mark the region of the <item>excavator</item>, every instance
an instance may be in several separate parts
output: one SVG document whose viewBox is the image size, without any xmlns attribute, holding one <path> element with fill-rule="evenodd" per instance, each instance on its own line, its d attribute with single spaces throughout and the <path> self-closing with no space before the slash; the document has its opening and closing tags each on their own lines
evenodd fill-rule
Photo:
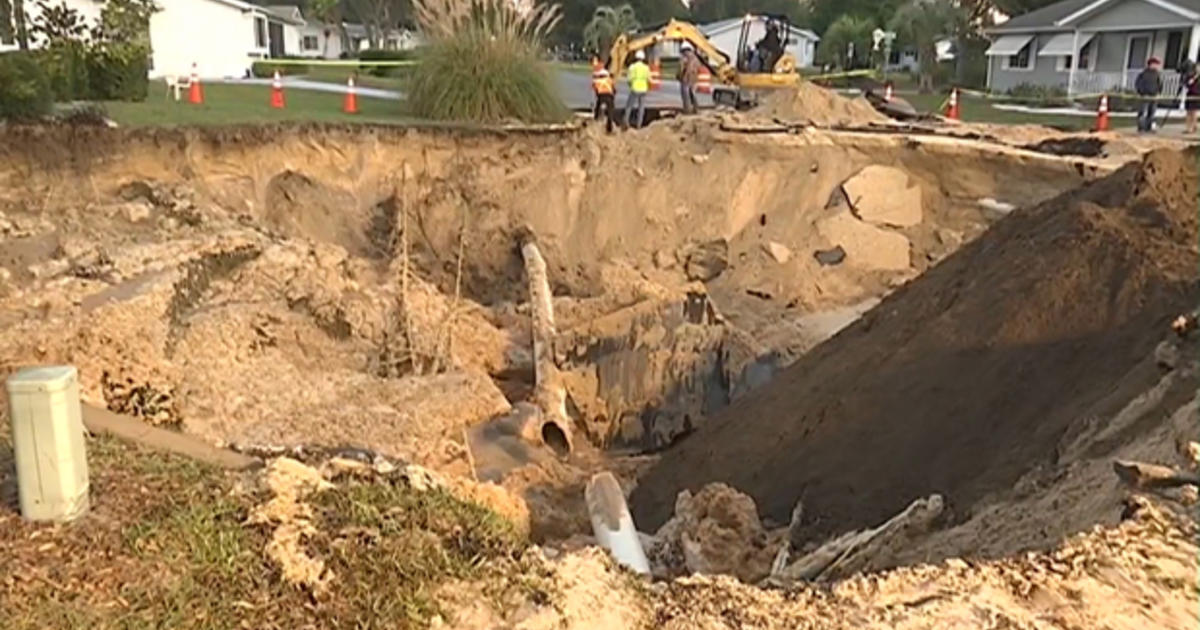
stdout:
<svg viewBox="0 0 1200 630">
<path fill-rule="evenodd" d="M 609 72 L 616 78 L 624 71 L 629 58 L 637 51 L 652 47 L 663 42 L 689 42 L 698 53 L 701 61 L 708 66 L 714 78 L 713 98 L 715 103 L 741 108 L 755 104 L 761 91 L 795 86 L 801 81 L 794 56 L 786 51 L 794 33 L 788 17 L 781 15 L 748 15 L 743 18 L 735 57 L 719 49 L 692 23 L 671 19 L 661 27 L 647 33 L 632 35 L 623 33 L 616 38 L 611 48 L 607 64 Z M 777 51 L 754 50 L 756 42 L 749 41 L 751 30 L 756 24 L 764 24 L 763 32 L 776 31 L 778 39 Z"/>
</svg>

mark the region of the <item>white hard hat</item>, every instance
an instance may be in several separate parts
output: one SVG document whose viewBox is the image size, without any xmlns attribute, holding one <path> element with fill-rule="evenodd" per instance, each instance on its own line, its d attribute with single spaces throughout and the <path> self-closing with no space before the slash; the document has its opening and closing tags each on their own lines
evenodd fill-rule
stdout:
<svg viewBox="0 0 1200 630">
<path fill-rule="evenodd" d="M 645 59 L 645 55 L 644 51 L 639 50 L 635 52 L 635 59 L 639 60 L 640 61 Z"/>
<path fill-rule="evenodd" d="M 693 48 L 692 44 L 689 42 L 684 41 L 681 46 L 681 50 L 687 51 L 688 50 L 692 50 Z"/>
</svg>

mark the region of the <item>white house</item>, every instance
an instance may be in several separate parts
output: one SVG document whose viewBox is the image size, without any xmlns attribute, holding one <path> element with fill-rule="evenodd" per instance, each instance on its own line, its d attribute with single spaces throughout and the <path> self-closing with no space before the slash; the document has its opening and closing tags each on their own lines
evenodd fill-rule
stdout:
<svg viewBox="0 0 1200 630">
<path fill-rule="evenodd" d="M 201 78 L 226 77 L 243 77 L 255 60 L 298 52 L 298 31 L 295 21 L 273 13 L 262 7 L 239 0 L 171 0 L 160 3 L 161 10 L 151 17 L 150 26 L 152 53 L 151 77 L 187 75 L 195 63 Z M 289 32 L 293 43 L 289 46 Z"/>
<path fill-rule="evenodd" d="M 245 75 L 254 61 L 272 56 L 298 54 L 300 47 L 299 29 L 304 23 L 303 19 L 287 14 L 278 14 L 241 0 L 159 0 L 160 9 L 150 19 L 150 36 L 152 51 L 150 78 L 188 75 L 194 63 L 201 78 L 240 77 Z M 103 3 L 99 0 L 57 0 L 79 13 L 89 28 L 97 22 Z M 35 22 L 40 14 L 37 4 L 26 0 L 25 5 L 29 23 Z M 0 44 L 0 51 L 15 49 L 15 44 Z M 31 47 L 40 45 L 36 37 L 31 37 Z"/>
<path fill-rule="evenodd" d="M 344 45 L 341 30 L 336 24 L 326 24 L 316 20 L 306 20 L 305 24 L 299 28 L 300 41 L 298 55 L 313 58 L 338 59 L 347 48 Z M 349 31 L 346 37 L 350 37 Z"/>
</svg>

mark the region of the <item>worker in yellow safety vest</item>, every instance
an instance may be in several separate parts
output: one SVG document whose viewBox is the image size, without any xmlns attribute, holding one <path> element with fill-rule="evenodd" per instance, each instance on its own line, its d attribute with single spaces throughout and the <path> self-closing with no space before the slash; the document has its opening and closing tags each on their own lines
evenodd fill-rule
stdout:
<svg viewBox="0 0 1200 630">
<path fill-rule="evenodd" d="M 629 89 L 629 93 L 625 104 L 624 119 L 624 127 L 628 128 L 635 107 L 637 110 L 637 128 L 643 127 L 645 115 L 645 97 L 650 88 L 651 73 L 650 67 L 645 63 L 645 52 L 640 50 L 635 53 L 635 62 L 627 69 Z"/>
<path fill-rule="evenodd" d="M 608 70 L 604 68 L 600 68 L 593 73 L 592 85 L 595 97 L 594 116 L 597 121 L 604 115 L 606 122 L 606 131 L 612 134 L 615 115 L 615 83 Z"/>
</svg>

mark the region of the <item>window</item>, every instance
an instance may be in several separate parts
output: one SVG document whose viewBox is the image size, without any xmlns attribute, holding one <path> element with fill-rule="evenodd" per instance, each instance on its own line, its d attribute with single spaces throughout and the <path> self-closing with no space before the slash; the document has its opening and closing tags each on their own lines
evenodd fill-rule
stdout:
<svg viewBox="0 0 1200 630">
<path fill-rule="evenodd" d="M 315 51 L 319 49 L 318 37 L 314 35 L 307 35 L 302 37 L 301 45 L 301 49 L 305 51 Z"/>
<path fill-rule="evenodd" d="M 1095 55 L 1093 50 L 1096 40 L 1092 39 L 1080 49 L 1080 64 L 1077 69 L 1093 70 Z M 1057 70 L 1061 72 L 1069 71 L 1071 67 L 1072 59 L 1071 55 L 1057 57 Z"/>
<path fill-rule="evenodd" d="M 255 33 L 256 48 L 267 48 L 267 24 L 265 18 L 259 17 L 254 17 Z"/>
<path fill-rule="evenodd" d="M 1031 40 L 1016 54 L 1004 58 L 1002 65 L 1002 69 L 1009 70 L 1028 70 L 1032 69 L 1032 57 L 1031 53 L 1034 42 Z"/>
<path fill-rule="evenodd" d="M 1172 70 L 1182 68 L 1183 63 L 1186 59 L 1185 50 L 1183 46 L 1184 38 L 1184 31 L 1173 31 L 1168 33 L 1166 50 L 1163 61 L 1163 68 Z"/>
</svg>

